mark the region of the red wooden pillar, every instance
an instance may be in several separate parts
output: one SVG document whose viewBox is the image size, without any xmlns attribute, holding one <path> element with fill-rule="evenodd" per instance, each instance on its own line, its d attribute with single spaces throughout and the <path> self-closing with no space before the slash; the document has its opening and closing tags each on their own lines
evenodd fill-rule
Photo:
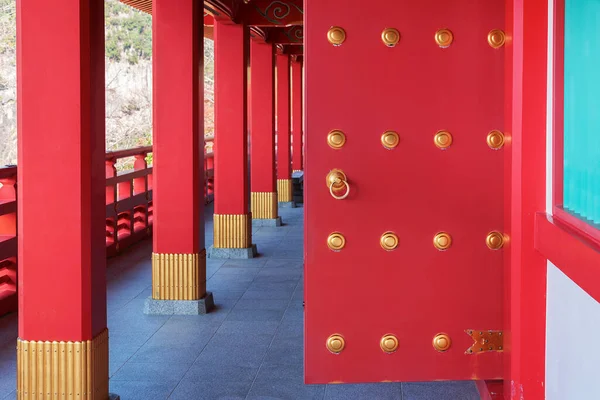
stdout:
<svg viewBox="0 0 600 400">
<path fill-rule="evenodd" d="M 278 207 L 276 185 L 275 160 L 275 49 L 273 44 L 269 44 L 251 41 L 251 107 L 251 186 L 252 190 L 251 197 L 252 216 L 255 221 L 270 222 L 274 225 L 278 225 Z"/>
<path fill-rule="evenodd" d="M 221 21 L 215 21 L 214 31 L 215 51 L 215 161 L 214 243 L 209 253 L 210 258 L 251 258 L 255 253 L 255 248 L 252 244 L 251 229 L 251 217 L 249 205 L 248 152 L 247 92 L 249 55 L 249 28 L 244 25 L 233 24 Z"/>
<path fill-rule="evenodd" d="M 153 5 L 153 138 L 153 233 L 152 279 L 153 283 L 152 299 L 148 299 L 144 313 L 205 313 L 212 306 L 212 297 L 206 291 L 206 254 L 204 243 L 204 199 L 203 82 L 203 5 L 194 0 L 179 0 L 176 5 L 170 0 L 154 0 Z M 182 300 L 185 302 L 165 302 L 160 300 Z M 186 312 L 180 307 L 189 307 Z"/>
<path fill-rule="evenodd" d="M 302 61 L 296 58 L 292 61 L 291 66 L 292 92 L 291 91 L 292 103 L 292 167 L 294 172 L 301 171 L 303 170 L 303 117 L 302 113 L 303 109 L 303 93 L 302 70 Z"/>
<path fill-rule="evenodd" d="M 505 308 L 506 353 L 504 383 L 504 391 L 506 399 L 543 399 L 545 395 L 545 343 L 546 281 L 547 261 L 534 247 L 535 213 L 545 209 L 546 191 L 546 120 L 548 20 L 548 0 L 514 0 L 506 2 L 506 30 L 507 34 L 506 53 L 506 122 L 510 135 L 507 139 L 505 204 L 506 225 L 510 233 L 505 260 L 505 283 L 506 287 Z"/>
<path fill-rule="evenodd" d="M 291 148 L 290 131 L 291 127 L 290 112 L 290 56 L 285 54 L 278 54 L 276 57 L 276 78 L 277 94 L 276 101 L 277 123 L 277 173 L 278 201 L 281 203 L 291 203 L 293 200 L 292 194 L 291 165 Z"/>
<path fill-rule="evenodd" d="M 18 120 L 18 211 L 19 215 L 18 234 L 19 337 L 17 344 L 17 398 L 83 397 L 103 400 L 108 398 L 108 336 L 106 315 L 105 200 L 104 154 L 105 149 L 104 6 L 103 1 L 63 0 L 60 5 L 44 0 L 18 0 L 17 4 Z"/>
</svg>

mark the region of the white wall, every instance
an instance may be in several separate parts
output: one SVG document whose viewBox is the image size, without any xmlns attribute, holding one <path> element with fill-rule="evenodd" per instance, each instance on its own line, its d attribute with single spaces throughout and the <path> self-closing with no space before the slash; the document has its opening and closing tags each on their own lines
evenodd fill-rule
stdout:
<svg viewBox="0 0 600 400">
<path fill-rule="evenodd" d="M 596 343 L 596 335 L 600 334 L 600 304 L 590 296 L 553 264 L 548 260 L 547 273 L 546 332 L 546 400 L 600 400 L 600 390 L 598 369 L 600 369 L 600 347 Z M 552 89 L 553 73 L 553 1 L 550 0 L 548 14 L 549 28 L 547 106 L 547 123 L 546 194 L 546 212 L 552 214 L 552 106 L 553 93 Z"/>
<path fill-rule="evenodd" d="M 546 357 L 546 400 L 600 400 L 600 392 L 599 377 L 600 348 L 597 344 L 597 336 L 600 332 L 600 304 L 579 287 L 552 263 L 548 263 L 547 296 Z"/>
</svg>

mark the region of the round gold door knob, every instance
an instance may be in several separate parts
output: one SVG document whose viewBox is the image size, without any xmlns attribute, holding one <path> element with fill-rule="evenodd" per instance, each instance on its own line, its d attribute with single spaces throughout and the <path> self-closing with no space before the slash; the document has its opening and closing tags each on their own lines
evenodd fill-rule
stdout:
<svg viewBox="0 0 600 400">
<path fill-rule="evenodd" d="M 383 352 L 388 353 L 392 353 L 396 351 L 399 345 L 399 343 L 397 337 L 391 334 L 386 334 L 381 338 L 380 343 L 380 347 Z"/>
<path fill-rule="evenodd" d="M 439 250 L 446 250 L 451 247 L 452 243 L 452 239 L 451 235 L 445 232 L 440 232 L 434 236 L 433 243 L 435 247 Z"/>
<path fill-rule="evenodd" d="M 393 28 L 385 28 L 381 34 L 381 38 L 384 44 L 389 47 L 393 47 L 399 42 L 400 38 L 400 34 L 398 30 Z"/>
<path fill-rule="evenodd" d="M 502 248 L 504 244 L 504 235 L 501 233 L 497 231 L 492 231 L 487 235 L 486 240 L 486 245 L 492 250 L 498 250 Z"/>
<path fill-rule="evenodd" d="M 502 132 L 496 130 L 492 130 L 487 136 L 486 141 L 489 147 L 492 149 L 496 150 L 502 148 L 505 140 Z"/>
<path fill-rule="evenodd" d="M 346 241 L 345 237 L 340 233 L 338 232 L 334 232 L 329 235 L 327 239 L 327 244 L 329 248 L 330 249 L 334 251 L 339 251 L 343 249 L 345 247 Z"/>
<path fill-rule="evenodd" d="M 489 45 L 493 48 L 499 48 L 503 46 L 505 42 L 505 34 L 502 30 L 498 29 L 494 29 L 489 32 L 487 38 Z"/>
<path fill-rule="evenodd" d="M 453 138 L 450 132 L 442 130 L 436 133 L 434 137 L 434 143 L 438 148 L 442 149 L 446 149 L 451 146 L 452 142 L 453 142 Z"/>
<path fill-rule="evenodd" d="M 345 341 L 343 337 L 341 335 L 337 334 L 332 334 L 334 335 L 329 336 L 326 342 L 326 346 L 329 351 L 335 354 L 338 354 L 344 349 L 345 345 Z"/>
<path fill-rule="evenodd" d="M 448 29 L 441 29 L 436 32 L 435 36 L 435 40 L 438 45 L 443 48 L 447 47 L 451 46 L 450 45 L 453 41 L 453 33 Z"/>
<path fill-rule="evenodd" d="M 344 29 L 340 27 L 334 26 L 328 30 L 327 34 L 327 38 L 330 43 L 335 46 L 339 46 L 344 42 L 346 38 L 346 34 Z"/>
<path fill-rule="evenodd" d="M 441 333 L 434 336 L 433 341 L 433 346 L 437 351 L 444 352 L 448 350 L 451 346 L 451 340 L 450 338 L 447 334 Z"/>
<path fill-rule="evenodd" d="M 389 251 L 393 250 L 398 247 L 399 239 L 398 237 L 395 233 L 391 232 L 386 232 L 381 236 L 380 240 L 380 244 L 383 249 L 387 251 Z"/>
<path fill-rule="evenodd" d="M 381 138 L 381 142 L 384 148 L 391 150 L 398 146 L 400 138 L 399 137 L 398 133 L 394 131 L 387 131 L 382 134 Z"/>
<path fill-rule="evenodd" d="M 338 130 L 333 130 L 328 134 L 327 138 L 327 142 L 330 147 L 334 149 L 338 149 L 344 146 L 344 145 L 346 141 L 346 137 L 344 133 L 342 131 Z"/>
</svg>

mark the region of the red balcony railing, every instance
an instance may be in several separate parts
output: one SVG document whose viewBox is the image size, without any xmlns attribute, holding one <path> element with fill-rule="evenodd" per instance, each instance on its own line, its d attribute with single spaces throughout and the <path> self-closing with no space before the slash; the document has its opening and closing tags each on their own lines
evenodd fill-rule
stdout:
<svg viewBox="0 0 600 400">
<path fill-rule="evenodd" d="M 150 146 L 107 153 L 105 162 L 106 170 L 106 240 L 107 256 L 117 255 L 119 251 L 152 234 L 153 217 L 152 210 L 152 165 L 148 162 L 153 148 Z M 0 251 L 0 316 L 17 309 L 17 211 L 16 192 L 17 166 L 0 168 Z M 214 176 L 213 149 L 213 137 L 205 137 L 205 203 L 213 201 Z M 132 158 L 132 168 L 117 172 L 116 166 L 119 160 Z"/>
<path fill-rule="evenodd" d="M 118 251 L 151 234 L 152 230 L 152 167 L 148 165 L 148 156 L 152 151 L 152 146 L 106 153 L 105 163 L 106 179 L 106 240 L 107 252 L 109 256 L 118 253 Z M 116 164 L 118 160 L 133 157 L 133 169 L 127 170 L 117 173 Z"/>
<path fill-rule="evenodd" d="M 17 238 L 16 233 L 17 213 L 16 190 L 17 166 L 0 168 L 0 182 L 2 185 L 0 189 L 0 316 L 8 312 L 16 310 L 17 306 L 17 298 L 16 294 L 17 288 Z"/>
</svg>

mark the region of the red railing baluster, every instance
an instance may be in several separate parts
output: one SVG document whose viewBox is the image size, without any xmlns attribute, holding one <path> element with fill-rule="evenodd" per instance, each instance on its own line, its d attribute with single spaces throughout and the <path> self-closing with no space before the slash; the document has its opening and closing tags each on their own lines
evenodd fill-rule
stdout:
<svg viewBox="0 0 600 400">
<path fill-rule="evenodd" d="M 109 256 L 116 254 L 121 250 L 148 236 L 151 232 L 147 227 L 148 222 L 147 211 L 149 209 L 148 180 L 151 175 L 152 168 L 147 165 L 146 156 L 153 151 L 151 146 L 137 148 L 107 153 L 106 158 L 115 162 L 125 158 L 134 157 L 133 169 L 128 169 L 112 176 L 107 176 L 106 188 L 117 187 L 117 193 L 112 203 L 107 203 L 107 227 L 112 223 L 114 227 L 114 243 L 111 243 L 107 235 L 107 252 Z M 110 220 L 114 218 L 114 223 Z M 109 214 L 112 210 L 113 215 Z"/>
<path fill-rule="evenodd" d="M 213 201 L 214 193 L 213 195 L 214 189 L 214 136 L 205 137 L 205 155 L 204 159 L 205 181 L 205 203 L 209 203 Z"/>
<path fill-rule="evenodd" d="M 117 226 L 117 215 L 115 207 L 117 203 L 117 185 L 107 183 L 105 190 L 106 192 L 106 242 L 109 253 L 115 253 L 117 244 L 118 243 L 117 236 L 118 231 Z M 107 157 L 105 161 L 105 173 L 107 180 L 116 176 L 117 176 L 116 163 L 116 159 Z"/>
</svg>

